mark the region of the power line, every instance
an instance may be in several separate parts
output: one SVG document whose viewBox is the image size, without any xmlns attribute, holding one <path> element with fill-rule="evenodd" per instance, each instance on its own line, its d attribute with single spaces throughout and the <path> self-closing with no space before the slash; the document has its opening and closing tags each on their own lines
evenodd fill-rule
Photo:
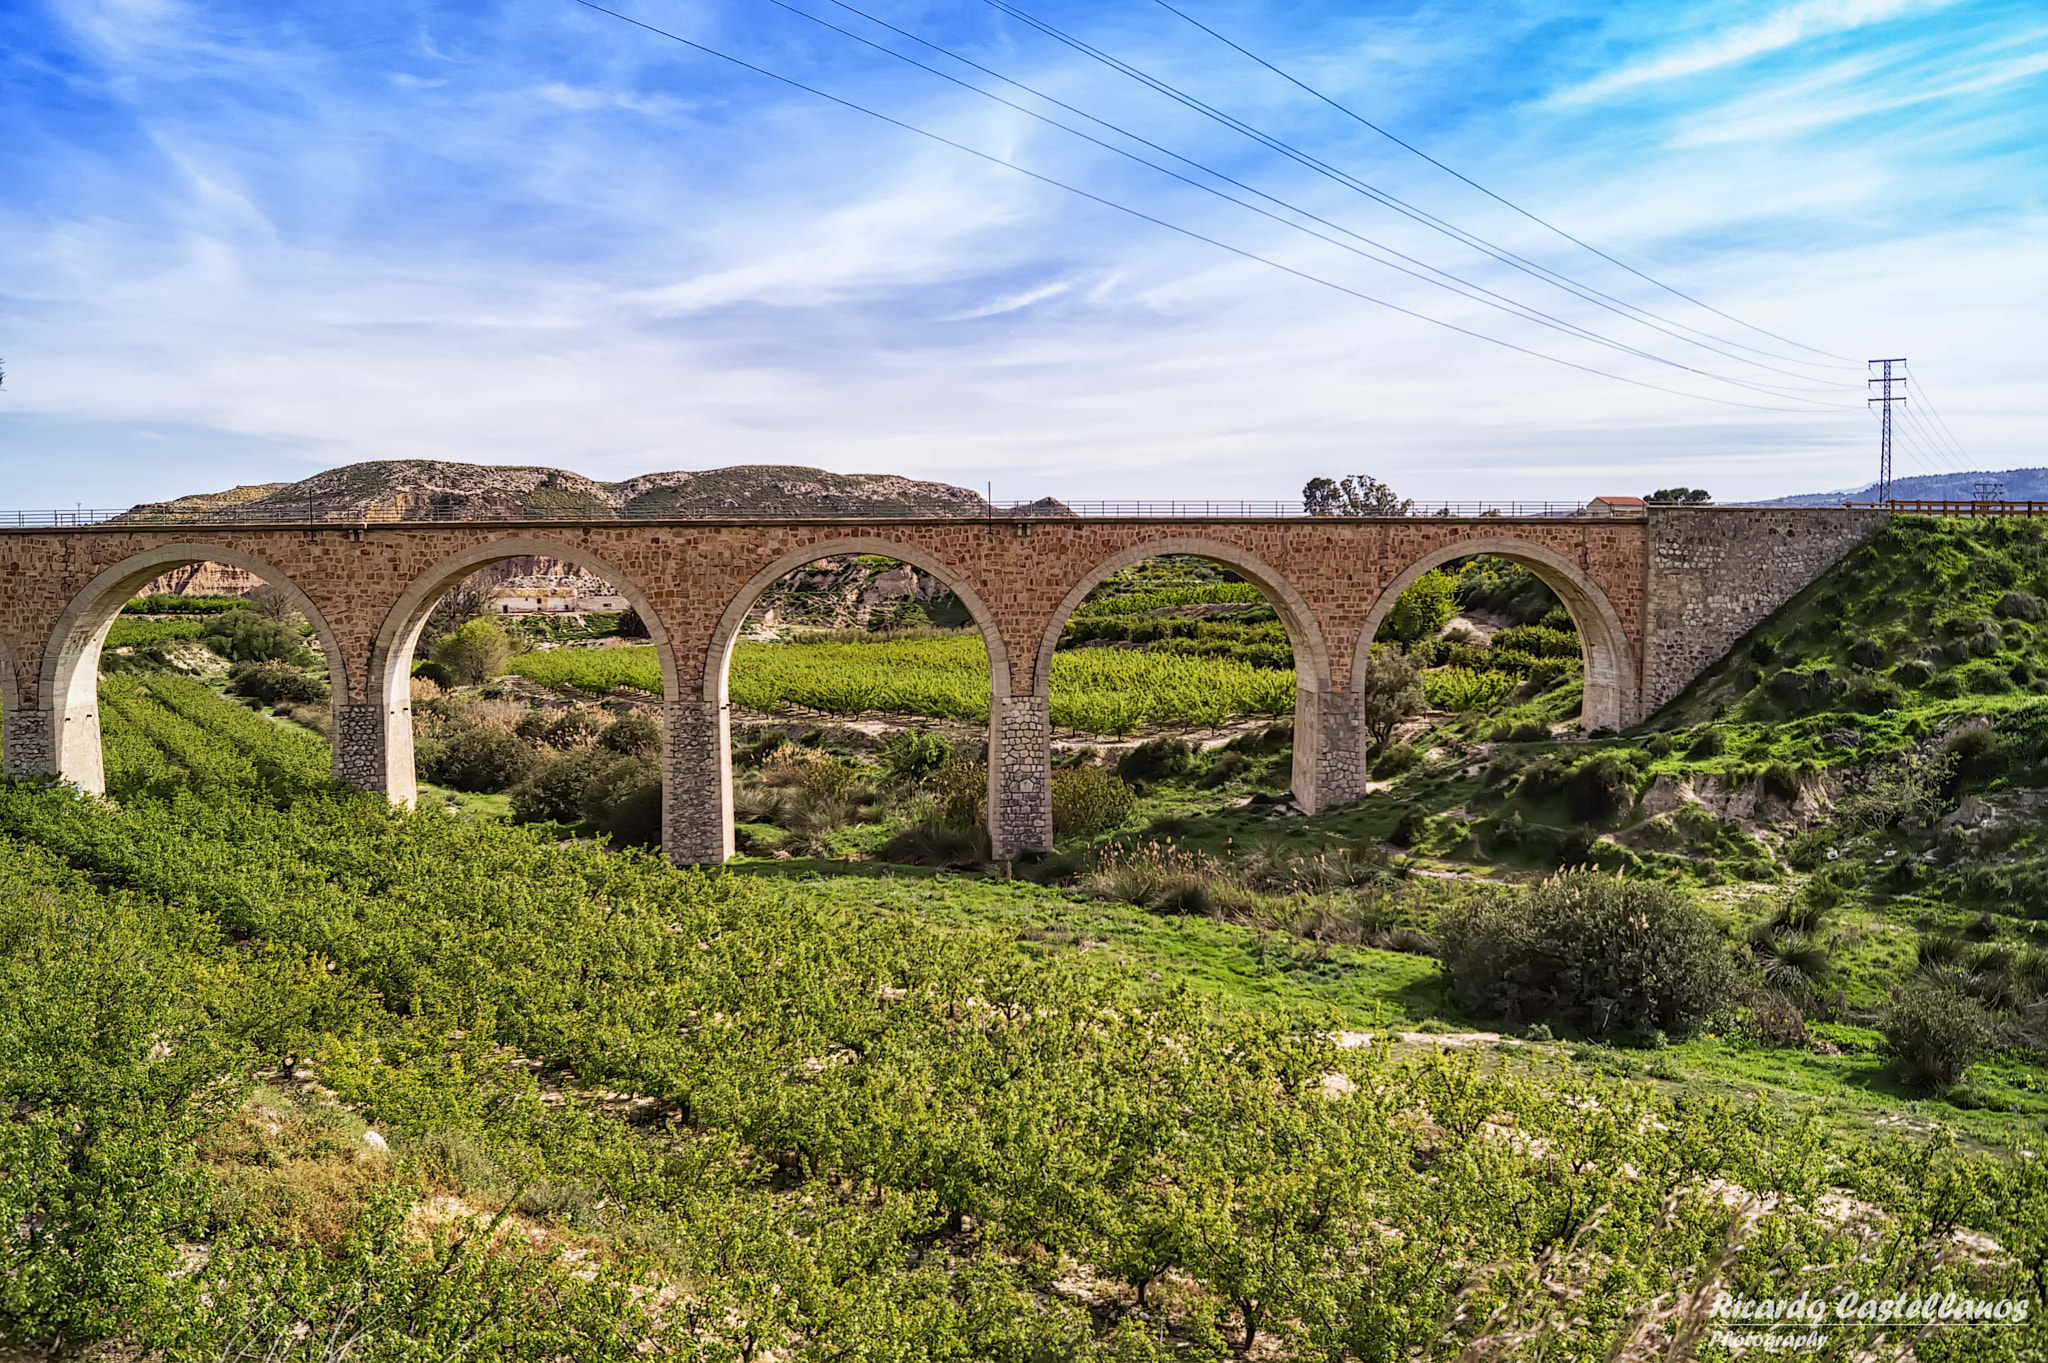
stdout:
<svg viewBox="0 0 2048 1363">
<path fill-rule="evenodd" d="M 574 2 L 817 97 L 1127 215 L 1282 272 L 1427 323 L 1525 355 L 1582 372 L 1653 391 L 1728 406 L 1779 413 L 1799 411 L 1688 392 L 1613 373 L 1551 355 L 1384 300 L 1236 246 L 1080 188 L 846 99 L 697 41 L 634 18 L 589 0 Z"/>
<path fill-rule="evenodd" d="M 1958 474 L 1970 471 L 1945 446 L 1925 420 L 1915 409 L 1915 404 L 1909 400 L 1901 405 L 1901 415 L 1909 428 L 1914 432 L 1915 438 L 1925 444 L 1933 457 L 1939 460 L 1941 464 Z"/>
<path fill-rule="evenodd" d="M 1962 444 L 1950 429 L 1938 410 L 1927 395 L 1927 390 L 1923 381 L 1920 385 L 1921 404 L 1928 411 L 1959 456 L 1967 462 L 1969 457 Z"/>
<path fill-rule="evenodd" d="M 1747 329 L 1807 351 L 1841 361 L 1853 367 L 1853 361 L 1746 322 L 1649 275 L 1506 198 L 1451 167 L 1290 74 L 1164 0 L 1154 0 L 1160 6 L 1341 113 L 1527 219 L 1620 268 L 1673 295 Z"/>
<path fill-rule="evenodd" d="M 1363 235 L 1241 181 L 963 57 L 840 0 L 829 0 L 835 5 L 1150 148 L 1217 179 L 1417 267 L 1412 269 L 1328 236 L 985 89 L 808 12 L 784 0 L 766 2 L 895 59 L 1180 182 L 1324 242 L 1496 310 L 1632 356 L 1756 392 L 1825 409 L 1829 404 L 1798 396 L 1802 392 L 1839 391 L 1821 388 L 1795 389 L 1727 376 L 1686 364 L 1615 339 L 1502 294 Z M 1756 363 L 1737 356 L 1726 356 L 1744 363 Z M 1418 270 L 1443 277 L 1432 279 Z"/>
<path fill-rule="evenodd" d="M 985 0 L 990 6 L 1163 95 L 1360 194 L 1523 273 L 1647 327 L 1646 316 L 1710 340 L 1798 365 L 1820 366 L 1820 362 L 1779 355 L 1739 342 L 1718 338 L 1618 298 L 1490 242 L 1315 157 L 1035 17 L 1005 0 Z M 1730 358 L 1770 369 L 1759 361 L 1730 355 L 1705 341 L 1690 341 Z"/>
</svg>

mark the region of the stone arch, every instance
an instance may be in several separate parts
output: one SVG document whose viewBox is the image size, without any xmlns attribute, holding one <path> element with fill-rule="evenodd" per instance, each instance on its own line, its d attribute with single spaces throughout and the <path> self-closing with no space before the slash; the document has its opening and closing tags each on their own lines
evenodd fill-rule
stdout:
<svg viewBox="0 0 2048 1363">
<path fill-rule="evenodd" d="M 679 677 L 668 632 L 644 591 L 619 569 L 585 548 L 562 540 L 526 535 L 481 543 L 439 560 L 412 581 L 386 614 L 370 654 L 365 696 L 370 722 L 336 726 L 337 754 L 346 745 L 357 751 L 351 754 L 352 784 L 380 789 L 394 802 L 411 805 L 417 797 L 412 728 L 410 660 L 429 615 L 442 596 L 477 570 L 508 559 L 528 556 L 559 558 L 587 568 L 617 586 L 639 615 L 657 651 L 666 702 L 678 696 Z M 381 746 L 381 753 L 371 756 L 358 751 L 368 745 Z M 671 794 L 664 782 L 664 827 Z"/>
<path fill-rule="evenodd" d="M 1562 600 L 1579 630 L 1585 674 L 1580 724 L 1587 730 L 1619 730 L 1637 719 L 1636 666 L 1628 636 L 1617 612 L 1603 590 L 1575 563 L 1550 549 L 1525 541 L 1506 538 L 1474 538 L 1438 548 L 1416 560 L 1380 592 L 1357 640 L 1351 674 L 1356 690 L 1366 657 L 1380 626 L 1402 592 L 1423 575 L 1449 561 L 1483 554 L 1507 559 L 1531 570 Z"/>
<path fill-rule="evenodd" d="M 999 713 L 1012 692 L 1008 650 L 994 616 L 975 588 L 960 572 L 913 545 L 881 537 L 853 536 L 817 541 L 785 553 L 755 573 L 730 601 L 713 631 L 705 657 L 700 692 L 704 709 L 704 749 L 699 762 L 690 764 L 701 774 L 698 784 L 712 787 L 716 803 L 707 800 L 696 821 L 688 822 L 678 840 L 699 844 L 699 850 L 685 855 L 687 860 L 724 861 L 734 852 L 733 794 L 730 737 L 729 675 L 732 654 L 749 611 L 764 592 L 788 573 L 823 558 L 854 554 L 887 557 L 931 574 L 959 599 L 983 635 L 991 673 L 991 752 L 988 806 L 991 837 L 1000 847 L 1001 767 L 993 747 Z"/>
<path fill-rule="evenodd" d="M 51 768 L 62 779 L 92 793 L 104 790 L 104 770 L 97 705 L 98 661 L 103 642 L 122 605 L 140 588 L 171 569 L 199 562 L 217 562 L 246 570 L 282 592 L 290 603 L 312 626 L 325 652 L 337 714 L 348 691 L 347 660 L 323 613 L 307 594 L 281 570 L 252 555 L 217 544 L 173 543 L 137 553 L 102 571 L 75 594 L 58 619 L 43 653 L 38 700 L 50 717 Z M 341 757 L 337 747 L 334 769 L 341 771 Z"/>
<path fill-rule="evenodd" d="M 1226 566 L 1259 588 L 1286 626 L 1295 654 L 1298 687 L 1320 692 L 1329 689 L 1331 675 L 1327 648 L 1315 614 L 1284 575 L 1249 552 L 1219 541 L 1202 538 L 1175 538 L 1150 541 L 1124 550 L 1102 561 L 1069 590 L 1046 625 L 1035 661 L 1033 693 L 1048 696 L 1054 652 L 1068 618 L 1092 590 L 1117 571 L 1152 558 L 1175 554 L 1206 558 Z"/>
<path fill-rule="evenodd" d="M 1331 673 L 1328 650 L 1319 621 L 1305 600 L 1281 572 L 1242 548 L 1207 538 L 1179 537 L 1144 542 L 1109 556 L 1076 582 L 1061 601 L 1042 633 L 1034 666 L 1033 695 L 1048 706 L 1054 653 L 1068 618 L 1092 590 L 1115 571 L 1169 553 L 1200 557 L 1225 565 L 1257 587 L 1285 625 L 1294 654 L 1297 685 L 1291 786 L 1297 803 L 1311 813 L 1357 798 L 1354 783 L 1330 774 L 1358 766 L 1356 725 L 1344 725 L 1330 712 Z M 1339 758 L 1333 765 L 1329 750 L 1338 750 Z"/>
<path fill-rule="evenodd" d="M 961 574 L 919 548 L 893 540 L 863 536 L 820 541 L 788 552 L 754 574 L 732 599 L 718 622 L 706 657 L 701 693 L 708 702 L 726 703 L 730 658 L 748 613 L 763 592 L 791 571 L 823 558 L 853 554 L 863 554 L 890 558 L 927 572 L 942 583 L 963 603 L 983 635 L 991 666 L 992 695 L 1008 696 L 1010 688 L 1007 648 L 991 612 L 970 583 Z"/>
</svg>

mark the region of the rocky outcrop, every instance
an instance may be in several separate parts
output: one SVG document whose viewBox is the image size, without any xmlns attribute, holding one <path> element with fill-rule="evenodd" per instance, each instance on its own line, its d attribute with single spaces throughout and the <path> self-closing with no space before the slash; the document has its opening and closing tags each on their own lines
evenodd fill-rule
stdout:
<svg viewBox="0 0 2048 1363">
<path fill-rule="evenodd" d="M 164 574 L 139 591 L 138 596 L 157 595 L 191 597 L 214 596 L 245 596 L 263 585 L 262 579 L 242 568 L 211 562 L 188 564 Z"/>
<path fill-rule="evenodd" d="M 965 488 L 891 475 L 845 474 L 791 466 L 753 466 L 646 474 L 611 484 L 563 470 L 525 466 L 482 466 L 436 460 L 368 461 L 330 470 L 296 483 L 259 485 L 135 506 L 121 520 L 194 519 L 215 511 L 283 520 L 525 519 L 594 520 L 746 515 L 830 516 L 843 515 L 987 516 L 992 510 L 981 496 Z M 1029 512 L 1035 515 L 1072 514 L 1062 505 L 1047 498 Z"/>
</svg>

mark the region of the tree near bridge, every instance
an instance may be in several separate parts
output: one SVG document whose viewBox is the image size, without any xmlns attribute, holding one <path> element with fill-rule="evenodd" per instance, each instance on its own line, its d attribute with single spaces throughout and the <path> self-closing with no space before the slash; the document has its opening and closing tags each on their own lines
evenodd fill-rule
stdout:
<svg viewBox="0 0 2048 1363">
<path fill-rule="evenodd" d="M 1362 722 L 1365 733 L 1375 748 L 1384 748 L 1390 741 L 1395 728 L 1424 704 L 1424 693 L 1420 682 L 1421 658 L 1388 645 L 1374 644 L 1362 665 L 1359 681 L 1363 713 Z"/>
<path fill-rule="evenodd" d="M 1413 501 L 1400 498 L 1389 486 L 1368 475 L 1351 475 L 1339 480 L 1319 477 L 1310 479 L 1302 491 L 1306 514 L 1313 516 L 1405 516 L 1412 513 Z"/>
<path fill-rule="evenodd" d="M 1701 488 L 1690 488 L 1681 486 L 1654 491 L 1645 498 L 1646 502 L 1664 504 L 1704 504 L 1713 501 L 1708 490 Z"/>
</svg>

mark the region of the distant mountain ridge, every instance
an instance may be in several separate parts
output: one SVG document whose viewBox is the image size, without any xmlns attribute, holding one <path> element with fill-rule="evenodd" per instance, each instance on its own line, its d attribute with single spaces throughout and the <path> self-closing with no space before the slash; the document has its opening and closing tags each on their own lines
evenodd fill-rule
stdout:
<svg viewBox="0 0 2048 1363">
<path fill-rule="evenodd" d="M 1962 501 L 1973 500 L 1975 482 L 1995 480 L 2004 483 L 2004 499 L 2013 501 L 2048 500 L 2048 468 L 2037 467 L 1999 471 L 1979 471 L 1894 478 L 1891 495 L 1896 499 Z M 1877 485 L 1873 483 L 1857 489 L 1790 496 L 1753 504 L 1779 506 L 1837 506 L 1846 501 L 1866 502 L 1876 500 Z"/>
<path fill-rule="evenodd" d="M 887 513 L 973 517 L 991 515 L 992 508 L 979 494 L 962 487 L 886 474 L 844 474 L 793 466 L 741 466 L 700 471 L 657 472 L 607 484 L 566 470 L 529 466 L 483 466 L 431 460 L 367 461 L 328 470 L 296 483 L 253 485 L 133 507 L 121 520 L 173 515 L 181 518 L 232 508 L 238 513 L 303 514 L 315 519 L 451 518 L 472 519 L 556 519 L 681 518 L 784 511 L 796 516 Z M 1034 514 L 1064 514 L 1067 508 L 1049 499 L 1033 508 Z"/>
</svg>

